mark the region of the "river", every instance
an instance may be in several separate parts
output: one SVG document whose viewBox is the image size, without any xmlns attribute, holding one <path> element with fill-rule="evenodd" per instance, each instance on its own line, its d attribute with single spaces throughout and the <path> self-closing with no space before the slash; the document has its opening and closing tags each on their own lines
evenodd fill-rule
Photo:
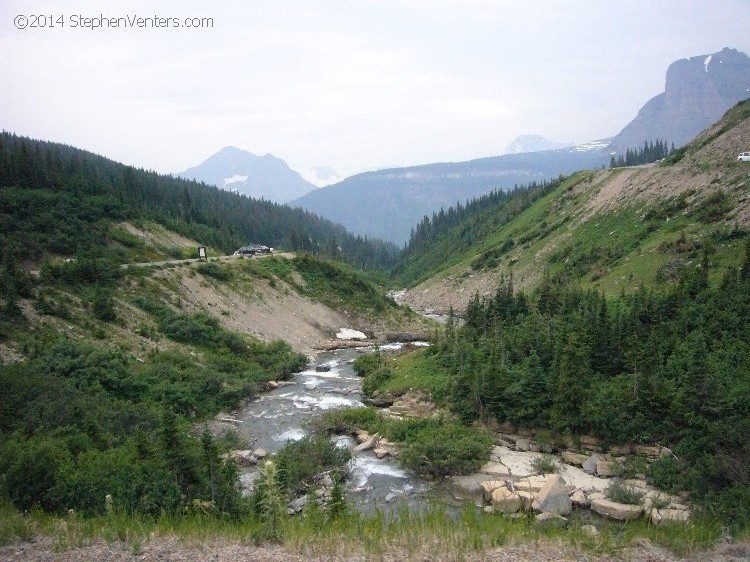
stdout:
<svg viewBox="0 0 750 562">
<path fill-rule="evenodd" d="M 373 347 L 320 352 L 307 370 L 295 374 L 290 383 L 261 395 L 242 409 L 237 417 L 240 435 L 255 448 L 264 448 L 269 454 L 278 451 L 288 441 L 301 439 L 309 433 L 308 422 L 328 410 L 338 408 L 363 407 L 360 379 L 355 373 L 351 363 L 363 353 L 373 352 Z M 349 477 L 346 484 L 347 497 L 361 512 L 370 512 L 376 508 L 389 512 L 406 503 L 410 510 L 423 510 L 436 500 L 442 503 L 452 502 L 448 490 L 429 481 L 424 480 L 399 466 L 398 461 L 390 457 L 378 460 L 371 450 L 354 454 L 349 465 Z M 338 446 L 353 449 L 356 444 L 351 435 L 332 436 Z M 256 475 L 252 469 L 243 469 L 241 477 L 243 484 L 250 484 Z M 393 352 L 402 348 L 403 344 L 397 343 L 380 346 L 381 352 Z M 316 368 L 329 369 L 322 372 Z"/>
</svg>

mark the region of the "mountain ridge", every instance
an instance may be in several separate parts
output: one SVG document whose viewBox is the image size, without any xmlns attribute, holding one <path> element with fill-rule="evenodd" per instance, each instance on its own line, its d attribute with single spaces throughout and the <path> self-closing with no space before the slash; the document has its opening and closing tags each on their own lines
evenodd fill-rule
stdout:
<svg viewBox="0 0 750 562">
<path fill-rule="evenodd" d="M 287 203 L 317 188 L 317 186 L 309 182 L 287 165 L 285 161 L 268 153 L 262 156 L 231 146 L 226 146 L 199 164 L 175 175 L 182 178 L 194 180 L 258 199 L 263 199 L 278 203 Z"/>
</svg>

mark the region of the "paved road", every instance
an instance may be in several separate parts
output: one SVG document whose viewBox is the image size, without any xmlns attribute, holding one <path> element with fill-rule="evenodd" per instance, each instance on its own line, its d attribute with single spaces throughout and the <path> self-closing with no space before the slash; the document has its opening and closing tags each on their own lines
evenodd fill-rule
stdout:
<svg viewBox="0 0 750 562">
<path fill-rule="evenodd" d="M 282 257 L 289 259 L 293 258 L 296 254 L 289 252 L 284 253 L 262 254 L 261 255 L 249 256 L 232 255 L 213 257 L 209 257 L 209 261 L 232 261 L 240 259 L 260 259 L 273 256 Z M 193 263 L 203 261 L 197 258 L 192 259 L 176 260 L 171 260 L 155 262 L 143 262 L 139 263 L 123 264 L 121 268 L 134 267 L 152 267 L 176 265 Z"/>
</svg>

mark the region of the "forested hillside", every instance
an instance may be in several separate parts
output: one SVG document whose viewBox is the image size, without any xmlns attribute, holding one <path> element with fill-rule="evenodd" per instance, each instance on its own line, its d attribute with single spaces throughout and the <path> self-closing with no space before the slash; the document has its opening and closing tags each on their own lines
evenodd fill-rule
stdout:
<svg viewBox="0 0 750 562">
<path fill-rule="evenodd" d="M 100 253 L 112 243 L 112 223 L 127 220 L 153 220 L 176 232 L 223 252 L 228 253 L 249 242 L 335 257 L 364 268 L 381 268 L 391 264 L 396 252 L 392 244 L 351 235 L 342 227 L 304 211 L 246 197 L 201 184 L 130 167 L 72 147 L 20 137 L 4 132 L 0 136 L 0 220 L 3 245 L 14 244 L 21 259 L 38 260 L 43 257 L 68 256 L 84 253 Z M 121 254 L 119 261 L 127 261 L 127 257 Z"/>
</svg>

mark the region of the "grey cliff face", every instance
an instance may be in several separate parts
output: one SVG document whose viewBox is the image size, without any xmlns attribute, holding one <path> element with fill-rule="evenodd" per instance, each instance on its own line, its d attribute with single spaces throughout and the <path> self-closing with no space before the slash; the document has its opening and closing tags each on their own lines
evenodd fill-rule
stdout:
<svg viewBox="0 0 750 562">
<path fill-rule="evenodd" d="M 726 48 L 719 52 L 676 61 L 667 69 L 665 91 L 646 103 L 635 118 L 614 138 L 610 147 L 614 152 L 640 146 L 646 141 L 665 140 L 678 146 L 685 144 L 721 117 L 729 108 L 750 96 L 750 57 L 734 49 Z"/>
</svg>

